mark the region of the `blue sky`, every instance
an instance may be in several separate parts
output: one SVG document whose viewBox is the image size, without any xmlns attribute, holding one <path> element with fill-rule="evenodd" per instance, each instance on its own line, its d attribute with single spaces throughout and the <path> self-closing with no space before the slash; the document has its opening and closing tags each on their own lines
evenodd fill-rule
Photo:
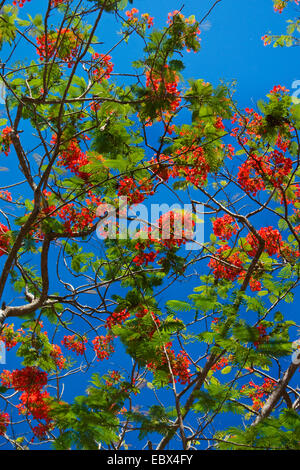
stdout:
<svg viewBox="0 0 300 470">
<path fill-rule="evenodd" d="M 190 53 L 185 55 L 186 70 L 183 75 L 187 78 L 202 78 L 217 85 L 221 79 L 226 81 L 237 80 L 237 98 L 241 106 L 248 106 L 264 96 L 276 84 L 280 84 L 290 88 L 293 81 L 300 78 L 299 60 L 299 51 L 294 49 L 264 47 L 261 37 L 270 30 L 274 33 L 283 33 L 285 29 L 285 21 L 295 13 L 295 9 L 291 7 L 281 14 L 274 13 L 272 0 L 223 0 L 217 5 L 210 15 L 204 22 L 202 33 L 202 50 L 197 54 Z M 181 8 L 184 3 L 183 13 L 187 16 L 194 14 L 198 20 L 203 18 L 214 2 L 210 0 L 171 1 L 167 0 L 144 0 L 134 2 L 134 6 L 142 12 L 147 12 L 154 17 L 154 26 L 164 26 L 168 12 Z M 136 51 L 136 41 L 130 41 L 126 55 L 121 54 L 116 61 L 119 67 L 126 67 L 131 54 L 134 58 Z"/>
</svg>

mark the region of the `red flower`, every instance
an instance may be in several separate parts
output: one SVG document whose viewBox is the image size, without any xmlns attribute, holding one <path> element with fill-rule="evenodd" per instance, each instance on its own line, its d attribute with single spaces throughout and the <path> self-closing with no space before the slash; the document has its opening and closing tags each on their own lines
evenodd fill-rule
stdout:
<svg viewBox="0 0 300 470">
<path fill-rule="evenodd" d="M 8 202 L 12 202 L 12 197 L 10 192 L 8 191 L 0 191 L 0 198 Z"/>
<path fill-rule="evenodd" d="M 178 89 L 179 78 L 175 72 L 170 70 L 166 64 L 164 72 L 155 72 L 154 70 L 146 71 L 146 86 L 149 92 L 149 99 L 156 101 L 160 101 L 163 99 L 167 102 L 171 112 L 176 112 L 181 102 L 180 92 Z"/>
<path fill-rule="evenodd" d="M 0 341 L 2 341 L 5 343 L 5 347 L 7 351 L 8 351 L 14 347 L 18 343 L 18 339 L 20 338 L 22 330 L 21 329 L 16 332 L 14 330 L 14 325 L 12 324 L 10 325 L 4 325 L 4 326 L 0 335 Z"/>
<path fill-rule="evenodd" d="M 92 208 L 86 208 L 84 207 L 79 210 L 76 209 L 73 203 L 69 203 L 57 212 L 58 214 L 64 222 L 64 227 L 66 231 L 71 236 L 87 229 L 91 228 L 96 217 L 96 215 Z"/>
<path fill-rule="evenodd" d="M 48 378 L 47 373 L 42 371 L 35 367 L 28 366 L 20 370 L 16 370 L 11 373 L 11 385 L 15 390 L 19 391 L 23 391 L 28 393 L 32 393 L 40 391 L 47 382 Z"/>
<path fill-rule="evenodd" d="M 178 382 L 184 385 L 187 383 L 190 383 L 191 376 L 189 367 L 190 361 L 186 353 L 182 350 L 176 357 L 174 351 L 171 349 L 172 343 L 167 343 L 160 353 L 152 362 L 148 362 L 147 365 L 148 369 L 154 372 L 160 369 L 166 370 L 170 373 L 169 368 L 169 364 L 170 365 L 175 382 L 179 381 Z M 172 378 L 171 373 L 170 375 L 169 382 L 172 383 Z"/>
<path fill-rule="evenodd" d="M 292 160 L 277 150 L 275 150 L 270 153 L 263 156 L 259 156 L 254 154 L 249 155 L 246 161 L 240 166 L 238 176 L 237 178 L 238 182 L 246 192 L 251 193 L 255 196 L 258 191 L 265 189 L 266 184 L 270 184 L 274 187 L 278 187 L 282 185 L 285 177 L 290 174 L 292 167 Z"/>
<path fill-rule="evenodd" d="M 145 195 L 153 195 L 153 183 L 145 178 L 145 179 L 139 181 L 137 185 L 136 181 L 131 177 L 125 177 L 123 180 L 119 181 L 119 185 L 118 194 L 120 196 L 124 196 L 128 197 L 128 203 L 131 205 L 142 203 L 145 199 Z"/>
<path fill-rule="evenodd" d="M 0 223 L 0 256 L 7 254 L 10 245 L 9 236 L 8 238 L 7 232 L 9 231 L 8 227 Z"/>
<path fill-rule="evenodd" d="M 53 7 L 57 7 L 62 4 L 64 4 L 70 1 L 71 0 L 52 0 L 52 5 Z"/>
<path fill-rule="evenodd" d="M 278 254 L 282 245 L 282 239 L 281 235 L 278 230 L 271 227 L 266 227 L 259 230 L 258 229 L 258 233 L 262 238 L 265 242 L 265 251 L 271 256 L 275 254 Z M 259 244 L 259 242 L 255 236 L 251 233 L 249 233 L 246 238 L 247 243 L 253 248 L 247 252 L 249 255 L 254 257 L 257 251 Z"/>
<path fill-rule="evenodd" d="M 58 159 L 58 165 L 63 166 L 85 181 L 88 179 L 89 174 L 80 170 L 81 168 L 89 163 L 86 153 L 81 150 L 77 139 L 73 139 L 68 142 L 67 148 L 64 149 Z M 55 143 L 57 137 L 53 136 L 51 143 Z"/>
<path fill-rule="evenodd" d="M 112 335 L 108 334 L 107 336 L 99 336 L 95 337 L 92 341 L 93 346 L 96 353 L 97 359 L 100 360 L 108 359 L 111 354 L 114 353 L 114 348 L 112 343 L 113 339 Z"/>
<path fill-rule="evenodd" d="M 216 364 L 214 364 L 211 369 L 211 370 L 215 371 L 217 370 L 221 370 L 225 367 L 228 366 L 229 362 L 228 358 L 224 357 L 220 359 L 219 360 Z"/>
<path fill-rule="evenodd" d="M 113 312 L 107 319 L 105 323 L 105 327 L 109 329 L 111 329 L 113 325 L 121 324 L 127 319 L 130 317 L 130 311 L 129 313 L 127 309 L 122 309 L 124 310 Z"/>
<path fill-rule="evenodd" d="M 76 353 L 76 355 L 83 355 L 86 349 L 85 343 L 87 343 L 87 338 L 83 337 L 82 339 L 78 337 L 74 334 L 75 335 L 64 336 L 64 339 L 62 340 L 62 344 L 68 349 Z"/>
<path fill-rule="evenodd" d="M 114 67 L 113 63 L 111 61 L 111 56 L 109 55 L 95 53 L 92 57 L 93 60 L 97 61 L 94 70 L 93 68 L 93 73 L 95 81 L 99 82 L 103 79 L 109 79 Z"/>
<path fill-rule="evenodd" d="M 74 60 L 78 57 L 78 52 L 81 41 L 79 32 L 75 33 L 71 29 L 63 28 L 60 30 L 52 31 L 47 34 L 47 38 L 45 34 L 44 34 L 36 38 L 37 43 L 38 45 L 37 49 L 37 53 L 40 57 L 40 61 L 48 60 L 54 57 L 58 57 L 63 61 L 67 63 L 69 68 L 74 64 Z"/>
<path fill-rule="evenodd" d="M 222 279 L 222 278 L 233 281 L 243 272 L 243 264 L 240 258 L 240 252 L 237 252 L 230 254 L 231 249 L 228 245 L 224 245 L 217 250 L 215 255 L 217 259 L 211 259 L 208 266 L 213 269 L 213 273 L 216 279 Z M 228 252 L 225 256 L 224 252 Z"/>
<path fill-rule="evenodd" d="M 225 125 L 224 127 L 223 121 L 221 117 L 217 117 L 216 120 L 215 124 L 215 128 L 218 129 L 225 130 Z"/>
<path fill-rule="evenodd" d="M 271 89 L 270 94 L 275 94 L 286 93 L 290 91 L 283 86 L 279 85 L 275 86 L 274 86 L 272 90 Z"/>
<path fill-rule="evenodd" d="M 10 418 L 8 414 L 9 413 L 0 412 L 0 435 L 3 436 L 6 432 L 6 430 L 10 422 Z"/>
<path fill-rule="evenodd" d="M 153 27 L 154 23 L 153 22 L 154 18 L 149 15 L 148 13 L 145 13 L 140 16 L 145 20 L 145 21 L 148 27 L 149 28 Z"/>
<path fill-rule="evenodd" d="M 36 426 L 32 428 L 32 430 L 35 436 L 40 440 L 42 440 L 46 438 L 47 437 L 47 433 L 53 428 L 53 425 L 51 423 L 47 422 L 46 424 L 40 423 Z"/>
<path fill-rule="evenodd" d="M 33 392 L 24 392 L 20 397 L 21 404 L 17 406 L 19 413 L 24 415 L 28 414 L 32 415 L 34 419 L 41 420 L 46 420 L 46 423 L 50 421 L 49 415 L 50 411 L 50 406 L 49 402 L 50 396 L 47 391 L 37 391 Z"/>
<path fill-rule="evenodd" d="M 257 331 L 258 329 L 259 337 L 257 341 L 253 343 L 256 348 L 262 343 L 264 342 L 268 342 L 269 338 L 268 334 L 267 336 L 266 328 L 262 325 L 260 325 L 256 327 Z"/>
<path fill-rule="evenodd" d="M 13 3 L 14 6 L 17 6 L 21 8 L 23 7 L 26 1 L 30 2 L 32 0 L 14 0 Z"/>
<path fill-rule="evenodd" d="M 260 386 L 251 381 L 247 385 L 243 385 L 241 389 L 243 391 L 252 399 L 252 406 L 253 410 L 258 411 L 262 408 L 263 404 L 263 400 L 265 395 L 269 395 L 277 384 L 273 379 L 265 378 L 263 384 Z"/>
<path fill-rule="evenodd" d="M 224 240 L 229 240 L 229 239 L 232 235 L 237 233 L 237 229 L 238 227 L 236 223 L 233 226 L 234 219 L 226 213 L 223 217 L 216 219 L 213 223 L 213 231 L 216 236 Z"/>
<path fill-rule="evenodd" d="M 12 142 L 11 134 L 13 131 L 14 130 L 10 127 L 6 127 L 2 130 L 2 134 L 0 137 L 1 150 L 3 151 L 6 156 L 9 154 L 10 150 L 10 146 Z"/>
<path fill-rule="evenodd" d="M 50 355 L 54 361 L 58 369 L 63 369 L 66 362 L 66 360 L 63 356 L 61 349 L 59 345 L 53 344 L 52 346 L 52 350 L 50 353 Z"/>
</svg>

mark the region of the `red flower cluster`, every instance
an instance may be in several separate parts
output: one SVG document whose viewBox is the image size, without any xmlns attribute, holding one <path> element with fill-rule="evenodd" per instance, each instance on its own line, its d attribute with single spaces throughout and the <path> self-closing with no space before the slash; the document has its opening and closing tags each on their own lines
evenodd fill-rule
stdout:
<svg viewBox="0 0 300 470">
<path fill-rule="evenodd" d="M 136 317 L 138 318 L 142 318 L 149 313 L 149 310 L 146 308 L 144 308 L 140 310 L 136 313 Z"/>
<path fill-rule="evenodd" d="M 44 34 L 36 38 L 37 43 L 38 45 L 37 50 L 36 50 L 38 55 L 40 56 L 40 60 L 43 61 L 47 58 L 48 60 L 54 56 L 55 52 L 55 48 L 57 40 L 57 37 L 55 37 L 55 33 L 52 33 L 52 35 L 48 34 L 47 36 Z"/>
<path fill-rule="evenodd" d="M 44 34 L 36 38 L 37 43 L 38 45 L 37 49 L 37 53 L 40 57 L 41 61 L 43 61 L 47 58 L 48 60 L 53 57 L 56 56 L 62 60 L 67 63 L 69 68 L 74 64 L 74 60 L 78 55 L 78 50 L 81 42 L 79 33 L 75 34 L 72 30 L 66 28 L 62 28 L 61 30 L 52 31 L 46 35 Z"/>
<path fill-rule="evenodd" d="M 92 227 L 94 221 L 96 217 L 95 212 L 90 208 L 86 208 L 84 207 L 80 210 L 76 209 L 73 203 L 69 203 L 57 212 L 58 214 L 64 222 L 64 227 L 66 231 L 70 236 L 75 235 L 79 232 Z"/>
<path fill-rule="evenodd" d="M 189 25 L 194 25 L 195 21 L 196 21 L 194 17 L 186 18 L 184 16 L 180 11 L 176 10 L 175 11 L 168 13 L 168 15 L 167 24 L 170 26 L 175 22 L 177 18 Z M 201 31 L 199 28 L 195 31 L 192 32 L 195 36 L 198 42 L 200 43 L 200 37 Z M 185 36 L 184 34 L 182 38 L 183 44 L 185 46 L 186 46 L 185 41 Z M 187 49 L 187 52 L 190 52 L 190 49 Z"/>
<path fill-rule="evenodd" d="M 149 17 L 151 16 L 147 13 L 142 14 L 141 16 L 147 25 L 149 29 L 150 28 L 154 26 L 154 22 L 153 24 L 154 19 L 153 17 Z"/>
<path fill-rule="evenodd" d="M 174 21 L 174 17 L 177 17 L 183 20 L 185 19 L 184 15 L 178 10 L 174 10 L 173 12 L 169 12 L 168 15 L 167 23 L 168 25 L 172 25 Z"/>
<path fill-rule="evenodd" d="M 224 127 L 223 121 L 221 117 L 217 117 L 216 120 L 215 124 L 215 128 L 218 129 L 225 130 L 225 125 Z"/>
<path fill-rule="evenodd" d="M 265 251 L 271 256 L 279 253 L 282 245 L 282 239 L 281 235 L 278 230 L 271 227 L 265 227 L 258 230 L 258 233 L 262 238 L 265 242 Z M 259 243 L 256 237 L 251 233 L 249 233 L 246 238 L 247 243 L 251 246 L 251 250 L 248 251 L 249 256 L 253 256 L 254 257 L 258 249 Z"/>
<path fill-rule="evenodd" d="M 12 142 L 11 134 L 13 131 L 14 130 L 10 127 L 5 127 L 2 131 L 0 138 L 1 151 L 3 151 L 6 156 L 9 154 L 10 150 L 10 146 Z"/>
<path fill-rule="evenodd" d="M 272 41 L 272 39 L 270 35 L 263 35 L 261 38 L 264 44 L 264 46 L 270 45 Z"/>
<path fill-rule="evenodd" d="M 20 329 L 16 332 L 14 330 L 14 325 L 13 324 L 9 325 L 4 325 L 4 326 L 0 335 L 0 341 L 4 341 L 7 352 L 8 351 L 14 347 L 18 343 L 18 339 L 20 338 L 23 331 L 24 330 Z"/>
<path fill-rule="evenodd" d="M 251 156 L 249 159 L 239 167 L 239 173 L 238 171 L 237 181 L 246 193 L 250 193 L 254 196 L 261 190 L 265 189 L 265 185 L 263 180 L 260 174 L 256 174 L 256 173 L 252 165 Z"/>
<path fill-rule="evenodd" d="M 161 351 L 161 352 L 153 362 L 147 362 L 147 368 L 153 372 L 160 369 L 166 370 L 169 374 L 169 364 L 170 364 L 172 372 L 175 382 L 178 382 L 184 385 L 191 382 L 190 381 L 191 376 L 189 367 L 190 361 L 185 351 L 180 351 L 176 358 L 174 350 L 171 349 L 172 343 L 167 343 L 165 349 Z M 171 374 L 169 381 L 171 384 L 172 380 Z"/>
<path fill-rule="evenodd" d="M 49 402 L 50 396 L 47 391 L 42 391 L 42 389 L 47 383 L 48 378 L 46 373 L 34 367 L 27 366 L 23 369 L 11 372 L 6 370 L 1 375 L 1 381 L 3 385 L 8 388 L 12 387 L 17 391 L 23 392 L 20 396 L 20 403 L 17 407 L 20 414 L 29 415 L 31 414 L 34 419 L 39 420 L 45 420 L 45 424 L 39 423 L 43 426 L 44 432 L 43 436 L 40 432 L 36 434 L 34 427 L 33 431 L 38 437 L 44 437 L 46 433 L 52 426 L 51 418 L 49 417 L 50 407 Z"/>
<path fill-rule="evenodd" d="M 130 317 L 130 311 L 129 313 L 127 309 L 122 309 L 124 310 L 113 312 L 107 319 L 105 323 L 105 327 L 109 329 L 111 329 L 113 325 L 121 324 L 127 319 Z"/>
<path fill-rule="evenodd" d="M 279 85 L 275 85 L 271 91 L 270 90 L 270 94 L 279 94 L 283 93 L 284 94 L 289 92 L 289 90 L 283 86 Z"/>
<path fill-rule="evenodd" d="M 191 146 L 193 147 L 182 147 L 181 149 L 177 150 L 173 158 L 162 154 L 157 158 L 150 160 L 151 168 L 155 175 L 165 181 L 168 181 L 170 177 L 177 178 L 182 177 L 196 186 L 201 186 L 206 182 L 210 167 L 205 158 L 203 147 Z"/>
<path fill-rule="evenodd" d="M 47 384 L 47 374 L 35 367 L 28 366 L 23 369 L 11 372 L 6 370 L 1 375 L 1 381 L 3 385 L 8 388 L 13 388 L 18 391 L 23 391 L 29 393 L 33 393 L 41 390 L 43 386 Z"/>
<path fill-rule="evenodd" d="M 266 175 L 268 176 L 269 180 L 274 187 L 279 187 L 283 181 L 285 176 L 289 175 L 292 169 L 292 160 L 286 157 L 281 153 L 276 150 L 274 150 L 269 156 L 267 161 L 270 166 L 266 168 Z"/>
<path fill-rule="evenodd" d="M 223 245 L 216 251 L 215 255 L 217 259 L 212 258 L 208 265 L 209 267 L 213 269 L 213 273 L 216 279 L 225 279 L 233 281 L 243 272 L 243 264 L 240 258 L 240 251 L 230 254 L 231 248 L 227 245 Z"/>
<path fill-rule="evenodd" d="M 221 370 L 225 367 L 228 366 L 229 362 L 228 358 L 224 357 L 223 357 L 219 359 L 218 362 L 211 367 L 211 370 L 215 371 L 217 370 Z"/>
<path fill-rule="evenodd" d="M 275 150 L 267 155 L 261 156 L 253 155 L 249 155 L 248 159 L 243 163 L 239 169 L 238 178 L 238 182 L 245 191 L 251 193 L 255 196 L 259 190 L 265 189 L 265 183 L 270 183 L 275 187 L 279 187 L 283 182 L 285 176 L 289 175 L 292 169 L 292 160 L 289 158 L 284 156 L 281 152 Z"/>
<path fill-rule="evenodd" d="M 139 22 L 138 21 L 137 15 L 139 12 L 139 10 L 135 8 L 130 9 L 132 10 L 127 10 L 125 13 L 128 19 L 128 22 L 132 25 L 134 25 Z M 143 21 L 148 27 L 149 28 L 153 27 L 153 22 L 154 18 L 149 15 L 148 13 L 140 14 Z"/>
<path fill-rule="evenodd" d="M 172 371 L 174 375 L 178 377 L 178 382 L 184 385 L 191 382 L 190 381 L 191 376 L 189 367 L 190 363 L 190 361 L 186 352 L 182 350 L 177 356 L 175 362 L 172 366 Z"/>
<path fill-rule="evenodd" d="M 12 202 L 12 197 L 10 192 L 8 191 L 0 191 L 0 199 L 2 199 L 8 202 Z"/>
<path fill-rule="evenodd" d="M 66 361 L 66 360 L 63 356 L 61 349 L 59 345 L 53 344 L 52 346 L 52 350 L 50 354 L 50 355 L 54 361 L 57 368 L 59 369 L 63 369 L 65 365 Z"/>
<path fill-rule="evenodd" d="M 97 62 L 93 71 L 94 79 L 98 82 L 99 82 L 103 79 L 109 79 L 114 67 L 113 63 L 109 60 L 111 60 L 111 56 L 109 55 L 95 53 L 92 57 Z"/>
<path fill-rule="evenodd" d="M 33 427 L 32 430 L 35 436 L 40 440 L 46 439 L 48 431 L 52 429 L 52 427 L 53 427 L 49 421 L 45 424 L 41 423 L 38 423 L 38 425 Z"/>
<path fill-rule="evenodd" d="M 290 140 L 282 136 L 279 131 L 276 142 L 276 145 L 277 147 L 284 152 L 285 152 L 289 149 L 290 145 Z"/>
<path fill-rule="evenodd" d="M 85 343 L 87 343 L 87 338 L 85 337 L 80 338 L 74 334 L 75 335 L 71 335 L 65 336 L 61 343 L 69 350 L 70 350 L 76 353 L 76 355 L 83 355 L 86 349 Z"/>
<path fill-rule="evenodd" d="M 146 266 L 150 263 L 154 262 L 157 256 L 157 254 L 156 252 L 144 253 L 146 252 L 141 252 L 133 258 L 132 262 L 138 266 L 144 265 Z"/>
<path fill-rule="evenodd" d="M 169 211 L 161 216 L 156 223 L 137 233 L 136 236 L 141 238 L 143 240 L 136 242 L 135 249 L 139 252 L 133 259 L 134 263 L 139 266 L 143 265 L 147 266 L 149 263 L 153 263 L 161 252 L 163 248 L 171 249 L 186 244 L 187 241 L 193 239 L 193 230 L 195 223 L 190 213 L 186 213 Z M 146 252 L 146 249 L 150 249 L 151 243 L 155 243 L 158 246 L 155 251 Z M 158 264 L 162 263 L 163 259 L 158 260 Z"/>
<path fill-rule="evenodd" d="M 67 3 L 67 2 L 71 0 L 52 0 L 52 6 L 54 7 L 58 7 L 59 5 Z"/>
<path fill-rule="evenodd" d="M 153 234 L 151 230 L 151 240 L 160 243 L 161 245 L 170 249 L 175 246 L 178 247 L 185 244 L 187 240 L 190 240 L 193 236 L 193 230 L 195 223 L 190 214 L 188 213 L 169 211 L 161 216 L 157 221 L 158 229 L 158 239 L 156 236 L 155 229 Z"/>
<path fill-rule="evenodd" d="M 125 13 L 125 14 L 127 17 L 129 22 L 134 23 L 135 23 L 139 20 L 138 19 L 136 16 L 139 12 L 139 10 L 135 8 L 130 9 L 132 10 L 127 10 Z"/>
<path fill-rule="evenodd" d="M 10 418 L 8 414 L 9 413 L 0 412 L 0 436 L 3 436 L 6 432 L 6 430 L 10 422 Z"/>
<path fill-rule="evenodd" d="M 206 160 L 203 148 L 194 146 L 195 147 L 188 148 L 184 147 L 176 152 L 176 163 L 173 169 L 172 176 L 175 177 L 182 177 L 197 187 L 202 185 L 206 182 L 210 167 Z"/>
<path fill-rule="evenodd" d="M 262 286 L 260 281 L 256 279 L 252 278 L 250 278 L 249 284 L 250 288 L 253 292 L 258 291 L 260 291 Z"/>
<path fill-rule="evenodd" d="M 45 420 L 48 425 L 50 421 L 49 415 L 50 407 L 48 402 L 50 398 L 49 392 L 45 391 L 38 390 L 33 392 L 27 393 L 29 392 L 24 392 L 20 397 L 21 404 L 17 406 L 20 414 L 26 414 L 30 413 L 35 419 L 40 420 Z"/>
<path fill-rule="evenodd" d="M 111 354 L 114 353 L 113 340 L 113 339 L 112 335 L 108 334 L 107 336 L 99 336 L 95 337 L 92 341 L 93 347 L 96 354 L 98 360 L 101 360 L 108 359 Z"/>
<path fill-rule="evenodd" d="M 154 195 L 153 186 L 152 182 L 146 179 L 140 180 L 137 185 L 135 180 L 131 177 L 126 177 L 119 182 L 118 196 L 127 196 L 129 205 L 142 203 L 145 199 L 145 195 Z"/>
<path fill-rule="evenodd" d="M 253 410 L 258 411 L 262 408 L 264 396 L 269 395 L 277 384 L 274 380 L 266 378 L 265 378 L 263 383 L 261 386 L 257 385 L 252 381 L 248 382 L 250 383 L 242 386 L 241 390 L 244 391 L 251 397 L 253 404 L 252 406 Z M 252 389 L 248 390 L 250 386 Z"/>
<path fill-rule="evenodd" d="M 290 1 L 294 1 L 296 5 L 299 5 L 300 1 L 300 0 L 273 0 L 274 2 L 274 11 L 280 13 L 280 15 L 289 2 Z"/>
<path fill-rule="evenodd" d="M 256 327 L 258 331 L 259 335 L 259 337 L 257 341 L 253 343 L 256 348 L 261 344 L 261 343 L 266 342 L 269 340 L 269 337 L 266 331 L 266 328 L 262 325 L 260 325 Z"/>
<path fill-rule="evenodd" d="M 110 387 L 111 386 L 119 382 L 121 377 L 120 373 L 117 371 L 112 371 L 110 375 L 110 378 L 105 380 L 105 385 Z"/>
<path fill-rule="evenodd" d="M 22 8 L 26 2 L 26 1 L 30 2 L 32 0 L 14 0 L 13 3 L 14 6 L 18 6 L 18 7 Z"/>
<path fill-rule="evenodd" d="M 9 237 L 7 233 L 9 231 L 8 227 L 0 223 L 0 257 L 7 253 L 10 245 L 10 242 Z"/>
<path fill-rule="evenodd" d="M 61 154 L 58 159 L 58 165 L 63 166 L 85 181 L 88 179 L 88 174 L 84 172 L 80 171 L 80 168 L 89 163 L 86 153 L 81 150 L 77 139 L 73 139 L 68 142 L 67 148 L 63 150 Z M 52 136 L 51 144 L 55 144 L 56 136 Z"/>
<path fill-rule="evenodd" d="M 172 175 L 174 163 L 174 160 L 170 157 L 163 154 L 160 154 L 159 159 L 157 157 L 153 158 L 149 161 L 149 163 L 151 170 L 156 176 L 156 177 L 161 179 L 164 181 L 168 181 L 169 179 Z"/>
<path fill-rule="evenodd" d="M 216 219 L 213 223 L 213 231 L 215 235 L 223 240 L 229 240 L 233 234 L 236 234 L 237 232 L 238 227 L 236 223 L 233 226 L 234 220 L 232 217 L 227 214 L 226 213 L 223 217 L 219 218 Z"/>
<path fill-rule="evenodd" d="M 261 155 L 257 155 L 249 150 L 247 158 L 239 168 L 237 181 L 245 192 L 252 194 L 256 196 L 257 192 L 266 188 L 266 185 L 272 185 L 272 187 L 280 187 L 284 181 L 285 177 L 291 173 L 292 169 L 292 160 L 284 155 L 290 145 L 290 141 L 288 137 L 290 130 L 289 125 L 285 122 L 278 132 L 276 143 L 279 150 L 274 150 L 269 153 L 265 152 Z M 239 125 L 232 129 L 231 135 L 237 138 L 241 145 L 248 145 L 250 149 L 252 141 L 255 144 L 261 139 L 261 135 L 266 131 L 264 122 L 262 116 L 254 112 L 253 109 L 245 108 L 246 115 L 242 116 L 235 114 L 231 122 Z M 277 86 L 272 89 L 270 94 L 280 99 L 283 93 L 288 91 L 283 87 Z M 282 130 L 283 126 L 284 132 Z"/>
<path fill-rule="evenodd" d="M 175 113 L 181 102 L 180 92 L 178 89 L 179 78 L 175 72 L 170 70 L 167 65 L 165 65 L 166 73 L 152 71 L 146 71 L 146 86 L 149 92 L 149 98 L 155 101 L 159 98 L 159 101 L 163 100 L 167 102 L 171 112 Z"/>
<path fill-rule="evenodd" d="M 257 113 L 251 108 L 245 108 L 246 116 L 241 116 L 235 113 L 232 119 L 232 124 L 238 123 L 237 127 L 233 128 L 231 132 L 231 136 L 236 137 L 245 145 L 248 143 L 249 139 L 259 139 L 260 137 L 261 128 L 263 120 L 263 117 Z"/>
<path fill-rule="evenodd" d="M 232 158 L 235 154 L 235 149 L 231 144 L 227 144 L 225 147 L 225 144 L 221 144 L 221 148 L 225 149 L 225 153 L 226 157 L 230 159 L 231 161 L 232 159 Z"/>
</svg>

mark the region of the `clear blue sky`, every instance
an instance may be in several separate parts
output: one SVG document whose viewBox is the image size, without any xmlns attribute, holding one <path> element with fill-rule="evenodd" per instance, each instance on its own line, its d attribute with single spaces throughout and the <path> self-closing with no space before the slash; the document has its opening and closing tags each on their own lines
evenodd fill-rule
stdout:
<svg viewBox="0 0 300 470">
<path fill-rule="evenodd" d="M 298 48 L 282 48 L 264 47 L 261 37 L 270 30 L 274 33 L 285 31 L 285 20 L 295 13 L 295 9 L 291 7 L 281 14 L 274 13 L 272 0 L 222 0 L 215 8 L 205 22 L 202 34 L 202 50 L 197 54 L 190 53 L 185 56 L 187 68 L 184 74 L 187 78 L 202 78 L 215 84 L 221 79 L 228 81 L 237 79 L 237 97 L 241 106 L 248 106 L 264 96 L 276 84 L 280 84 L 290 88 L 293 81 L 300 78 L 300 69 L 299 64 L 300 52 Z M 183 13 L 187 16 L 195 13 L 197 20 L 201 20 L 215 2 L 211 0 L 157 0 L 137 0 L 133 5 L 142 12 L 147 12 L 155 18 L 155 26 L 163 26 L 169 11 L 179 9 L 184 5 Z M 123 64 L 126 69 L 131 52 L 133 58 L 136 53 L 136 43 L 132 41 L 127 49 L 126 55 L 120 54 L 117 62 L 120 69 Z"/>
</svg>

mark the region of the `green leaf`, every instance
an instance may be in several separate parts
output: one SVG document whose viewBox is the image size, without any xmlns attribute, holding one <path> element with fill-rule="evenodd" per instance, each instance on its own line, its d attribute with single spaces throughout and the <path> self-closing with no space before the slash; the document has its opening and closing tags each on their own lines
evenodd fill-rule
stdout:
<svg viewBox="0 0 300 470">
<path fill-rule="evenodd" d="M 221 370 L 221 374 L 225 375 L 231 372 L 232 368 L 231 366 L 227 366 L 225 367 Z"/>
<path fill-rule="evenodd" d="M 191 310 L 191 305 L 188 303 L 183 301 L 175 300 L 170 300 L 166 302 L 166 305 L 171 309 L 178 312 L 182 311 L 182 312 Z"/>
</svg>

